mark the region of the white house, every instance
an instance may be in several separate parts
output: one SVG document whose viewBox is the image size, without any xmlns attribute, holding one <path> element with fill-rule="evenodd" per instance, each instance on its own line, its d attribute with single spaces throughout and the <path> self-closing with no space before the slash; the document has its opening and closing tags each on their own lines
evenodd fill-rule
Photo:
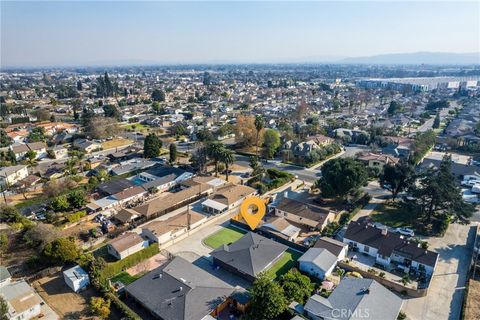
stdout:
<svg viewBox="0 0 480 320">
<path fill-rule="evenodd" d="M 337 263 L 337 257 L 330 252 L 326 249 L 322 248 L 310 248 L 298 259 L 300 271 L 310 274 L 310 275 L 319 279 L 323 279 L 331 274 L 335 268 Z"/>
<path fill-rule="evenodd" d="M 202 202 L 202 209 L 206 212 L 214 214 L 222 213 L 235 208 L 239 207 L 242 202 L 248 197 L 256 194 L 256 190 L 248 186 L 231 184 L 227 184 L 217 189 L 207 200 Z"/>
<path fill-rule="evenodd" d="M 34 318 L 40 316 L 44 302 L 31 286 L 24 280 L 10 283 L 4 286 L 0 287 L 0 294 L 7 303 L 7 307 L 6 318 L 13 320 L 25 320 Z"/>
<path fill-rule="evenodd" d="M 122 235 L 110 241 L 107 246 L 107 249 L 110 254 L 120 260 L 145 248 L 149 245 L 149 240 L 144 240 L 141 236 L 134 232 L 127 232 Z"/>
<path fill-rule="evenodd" d="M 86 271 L 85 271 L 78 265 L 75 266 L 63 272 L 63 274 L 65 283 L 75 292 L 77 292 L 85 288 L 90 284 L 89 277 Z"/>
<path fill-rule="evenodd" d="M 28 175 L 28 166 L 26 165 L 15 165 L 17 166 L 13 166 L 0 168 L 0 187 L 7 186 L 11 186 L 17 182 L 27 177 Z"/>
</svg>

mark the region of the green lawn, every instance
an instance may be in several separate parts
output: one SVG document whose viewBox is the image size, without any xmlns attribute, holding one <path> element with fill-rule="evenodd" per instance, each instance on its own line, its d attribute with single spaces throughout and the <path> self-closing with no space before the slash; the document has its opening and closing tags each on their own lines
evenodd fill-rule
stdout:
<svg viewBox="0 0 480 320">
<path fill-rule="evenodd" d="M 380 204 L 374 211 L 370 216 L 374 221 L 385 225 L 393 228 L 402 227 L 413 227 L 410 220 L 409 212 L 400 208 L 391 205 L 385 204 Z"/>
<path fill-rule="evenodd" d="M 288 272 L 291 268 L 295 266 L 297 260 L 300 258 L 302 254 L 296 251 L 290 250 L 292 249 L 288 249 L 283 255 L 266 273 L 274 278 L 278 278 L 282 275 Z"/>
<path fill-rule="evenodd" d="M 215 249 L 224 244 L 228 244 L 236 241 L 242 237 L 246 232 L 229 226 L 224 228 L 209 236 L 203 239 L 203 243 L 209 247 Z"/>
<path fill-rule="evenodd" d="M 122 282 L 125 285 L 127 285 L 135 281 L 140 278 L 143 274 L 139 274 L 134 276 L 132 276 L 126 272 L 122 272 L 111 278 L 111 281 L 112 283 L 118 281 Z"/>
</svg>

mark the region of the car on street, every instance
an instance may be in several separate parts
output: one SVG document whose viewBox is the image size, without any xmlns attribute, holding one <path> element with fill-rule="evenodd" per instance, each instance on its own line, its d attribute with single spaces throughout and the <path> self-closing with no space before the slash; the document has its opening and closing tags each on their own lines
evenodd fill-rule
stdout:
<svg viewBox="0 0 480 320">
<path fill-rule="evenodd" d="M 395 232 L 405 236 L 414 237 L 414 231 L 412 229 L 404 227 L 401 227 L 394 229 Z"/>
</svg>

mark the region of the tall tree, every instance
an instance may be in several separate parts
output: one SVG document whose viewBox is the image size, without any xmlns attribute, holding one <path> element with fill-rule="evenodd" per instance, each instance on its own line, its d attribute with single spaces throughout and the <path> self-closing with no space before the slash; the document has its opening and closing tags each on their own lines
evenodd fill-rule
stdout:
<svg viewBox="0 0 480 320">
<path fill-rule="evenodd" d="M 273 320 L 278 318 L 287 308 L 287 299 L 285 298 L 283 290 L 277 282 L 273 281 L 270 277 L 263 273 L 255 280 L 251 289 L 250 290 L 251 296 L 250 305 L 250 309 L 247 316 L 251 319 Z"/>
<path fill-rule="evenodd" d="M 256 131 L 256 154 L 257 158 L 259 155 L 258 151 L 259 145 L 259 139 L 260 133 L 264 128 L 265 124 L 265 120 L 264 119 L 261 115 L 257 115 L 255 118 L 254 122 Z"/>
<path fill-rule="evenodd" d="M 153 133 L 149 133 L 146 137 L 144 141 L 144 157 L 147 158 L 152 158 L 157 157 L 160 155 L 160 151 L 162 147 L 162 142 L 158 137 L 158 136 Z"/>
<path fill-rule="evenodd" d="M 152 92 L 151 97 L 153 101 L 164 102 L 166 99 L 164 90 L 156 89 Z"/>
<path fill-rule="evenodd" d="M 12 144 L 12 140 L 3 129 L 0 129 L 0 148 L 7 147 Z"/>
<path fill-rule="evenodd" d="M 440 114 L 441 113 L 437 112 L 436 116 L 432 125 L 433 130 L 434 129 L 436 129 L 440 128 L 441 121 Z"/>
<path fill-rule="evenodd" d="M 348 195 L 357 190 L 362 186 L 367 184 L 368 175 L 364 165 L 350 157 L 348 158 L 337 158 L 327 161 L 322 168 L 322 177 L 316 182 L 316 186 L 320 188 L 324 197 L 339 197 L 346 198 Z"/>
<path fill-rule="evenodd" d="M 171 164 L 174 164 L 176 162 L 177 158 L 177 147 L 175 143 L 171 143 L 169 147 L 169 159 Z"/>
<path fill-rule="evenodd" d="M 283 289 L 288 303 L 295 301 L 303 305 L 306 301 L 311 295 L 314 289 L 314 285 L 308 276 L 301 274 L 298 270 L 294 269 L 290 269 L 288 272 L 280 277 L 280 285 Z"/>
<path fill-rule="evenodd" d="M 264 145 L 266 148 L 266 155 L 267 159 L 273 158 L 273 157 L 277 151 L 281 144 L 280 135 L 277 130 L 271 129 L 267 129 L 264 134 Z"/>
<path fill-rule="evenodd" d="M 215 141 L 214 142 L 210 142 L 207 146 L 207 151 L 208 157 L 214 161 L 215 171 L 215 176 L 218 176 L 218 165 L 222 158 L 222 152 L 224 148 L 224 146 L 221 142 Z"/>
<path fill-rule="evenodd" d="M 394 165 L 388 164 L 384 166 L 383 171 L 379 178 L 379 184 L 388 190 L 392 193 L 392 200 L 395 201 L 397 195 L 401 192 L 406 190 L 411 187 L 414 182 L 414 170 L 412 166 L 406 161 L 401 160 L 398 164 Z"/>
<path fill-rule="evenodd" d="M 83 86 L 81 81 L 79 79 L 77 82 L 77 89 L 78 91 L 82 91 L 83 90 Z"/>
<path fill-rule="evenodd" d="M 228 183 L 229 175 L 229 170 L 230 166 L 234 163 L 235 159 L 234 153 L 233 151 L 226 148 L 223 148 L 221 151 L 221 160 L 225 165 L 226 179 Z"/>
<path fill-rule="evenodd" d="M 63 264 L 67 262 L 74 262 L 80 256 L 80 251 L 76 245 L 73 238 L 58 238 L 46 245 L 42 253 L 45 257 L 51 261 L 56 263 Z"/>
</svg>

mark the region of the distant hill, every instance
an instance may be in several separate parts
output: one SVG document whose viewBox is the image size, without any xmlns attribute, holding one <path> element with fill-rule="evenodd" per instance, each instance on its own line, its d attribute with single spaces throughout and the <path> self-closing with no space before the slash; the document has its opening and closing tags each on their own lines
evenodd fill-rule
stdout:
<svg viewBox="0 0 480 320">
<path fill-rule="evenodd" d="M 461 65 L 472 64 L 480 64 L 480 52 L 474 53 L 452 53 L 430 52 L 418 52 L 416 53 L 409 53 L 387 54 L 378 55 L 363 57 L 354 57 L 338 60 L 338 63 L 357 64 L 457 64 Z"/>
</svg>

